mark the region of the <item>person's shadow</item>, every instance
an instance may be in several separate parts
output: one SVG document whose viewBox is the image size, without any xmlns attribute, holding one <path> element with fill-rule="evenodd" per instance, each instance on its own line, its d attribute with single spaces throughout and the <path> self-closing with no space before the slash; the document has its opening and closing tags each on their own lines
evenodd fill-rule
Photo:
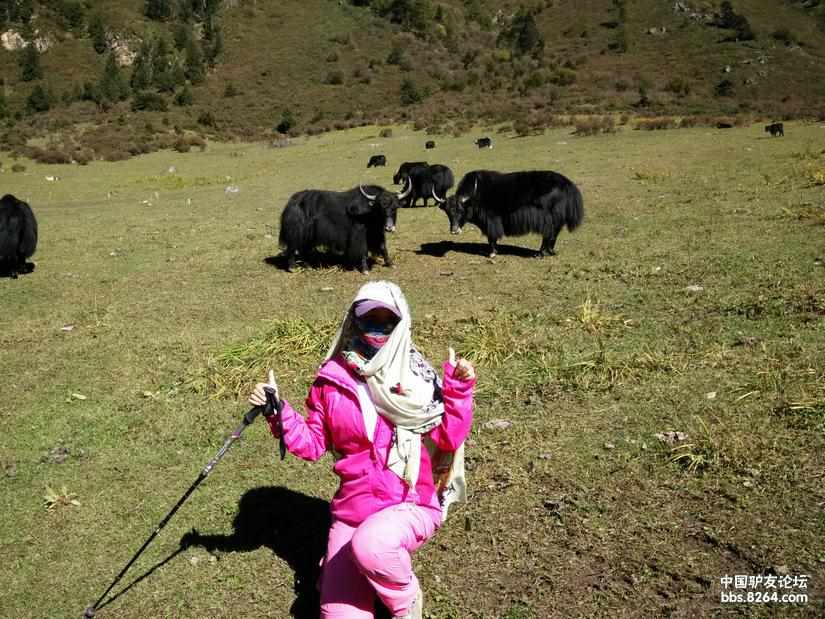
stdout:
<svg viewBox="0 0 825 619">
<path fill-rule="evenodd" d="M 296 619 L 318 619 L 320 608 L 320 594 L 316 587 L 320 571 L 320 562 L 325 553 L 331 519 L 328 502 L 281 487 L 259 487 L 247 491 L 240 499 L 237 513 L 233 522 L 233 533 L 228 535 L 214 534 L 202 534 L 194 529 L 183 536 L 180 542 L 180 548 L 199 546 L 211 551 L 228 552 L 249 552 L 265 546 L 287 563 L 294 572 L 294 587 L 295 599 L 290 609 L 290 615 Z M 379 602 L 376 618 L 390 618 Z"/>
</svg>

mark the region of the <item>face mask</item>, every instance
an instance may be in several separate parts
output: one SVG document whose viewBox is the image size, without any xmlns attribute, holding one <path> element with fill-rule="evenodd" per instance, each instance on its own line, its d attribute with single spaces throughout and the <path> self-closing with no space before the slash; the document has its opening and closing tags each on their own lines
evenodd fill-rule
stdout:
<svg viewBox="0 0 825 619">
<path fill-rule="evenodd" d="M 367 321 L 363 319 L 355 318 L 354 323 L 356 330 L 352 343 L 352 348 L 368 359 L 371 359 L 387 342 L 393 329 L 395 328 L 395 324 L 391 322 L 385 323 L 378 323 Z"/>
</svg>

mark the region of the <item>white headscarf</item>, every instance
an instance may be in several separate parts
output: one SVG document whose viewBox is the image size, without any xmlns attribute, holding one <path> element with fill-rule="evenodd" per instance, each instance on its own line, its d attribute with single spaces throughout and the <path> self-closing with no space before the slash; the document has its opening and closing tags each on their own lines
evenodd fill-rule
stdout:
<svg viewBox="0 0 825 619">
<path fill-rule="evenodd" d="M 327 361 L 344 349 L 353 330 L 354 306 L 361 301 L 373 300 L 394 309 L 400 319 L 386 342 L 360 370 L 366 382 L 372 400 L 381 415 L 396 427 L 396 435 L 386 465 L 407 483 L 410 488 L 414 488 L 418 480 L 421 452 L 421 437 L 442 422 L 444 410 L 437 373 L 412 344 L 410 311 L 404 295 L 396 284 L 386 281 L 368 282 L 360 288 L 347 312 L 326 356 Z M 463 471 L 463 443 L 453 455 L 431 449 L 436 478 L 445 518 L 449 502 L 465 499 Z"/>
</svg>

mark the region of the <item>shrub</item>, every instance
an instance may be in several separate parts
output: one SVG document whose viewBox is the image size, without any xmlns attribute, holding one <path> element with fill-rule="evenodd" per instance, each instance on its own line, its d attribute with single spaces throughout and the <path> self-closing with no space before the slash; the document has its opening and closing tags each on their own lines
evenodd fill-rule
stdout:
<svg viewBox="0 0 825 619">
<path fill-rule="evenodd" d="M 714 92 L 715 96 L 720 97 L 729 97 L 733 96 L 734 92 L 734 84 L 731 80 L 723 79 L 714 87 Z"/>
<path fill-rule="evenodd" d="M 41 163 L 48 164 L 66 164 L 71 163 L 71 158 L 68 153 L 55 147 L 53 148 L 35 149 L 28 154 L 33 159 Z"/>
<path fill-rule="evenodd" d="M 335 69 L 337 70 L 328 71 L 325 81 L 327 84 L 334 85 L 339 85 L 343 84 L 344 80 L 344 76 L 343 71 Z"/>
<path fill-rule="evenodd" d="M 400 88 L 400 100 L 403 105 L 410 105 L 422 101 L 423 97 L 417 88 L 414 82 L 410 79 L 404 79 Z"/>
<path fill-rule="evenodd" d="M 182 153 L 186 153 L 191 150 L 191 146 L 186 139 L 182 137 L 175 141 L 173 148 L 178 152 Z"/>
<path fill-rule="evenodd" d="M 228 82 L 225 87 L 223 95 L 225 98 L 229 98 L 234 97 L 240 94 L 233 82 Z"/>
<path fill-rule="evenodd" d="M 670 80 L 665 86 L 665 90 L 674 94 L 679 97 L 684 97 L 690 94 L 690 84 L 685 79 L 676 77 Z"/>
<path fill-rule="evenodd" d="M 339 60 L 339 56 L 337 52 L 338 51 L 333 50 L 328 54 L 326 58 L 326 62 L 336 62 Z"/>
<path fill-rule="evenodd" d="M 206 110 L 199 115 L 197 119 L 197 123 L 202 126 L 217 128 L 217 120 L 211 111 Z"/>
<path fill-rule="evenodd" d="M 786 28 L 782 28 L 776 30 L 771 34 L 772 38 L 779 42 L 780 42 L 787 46 L 797 45 L 801 45 L 801 44 L 798 38 Z"/>
<path fill-rule="evenodd" d="M 296 125 L 296 120 L 291 110 L 286 109 L 282 111 L 281 121 L 275 127 L 276 131 L 280 133 L 285 134 Z"/>
<path fill-rule="evenodd" d="M 404 57 L 404 50 L 400 47 L 394 46 L 389 53 L 386 59 L 386 64 L 393 65 L 400 65 Z"/>
<path fill-rule="evenodd" d="M 663 117 L 647 118 L 641 118 L 636 121 L 635 129 L 642 130 L 658 130 L 673 129 L 682 125 L 674 118 L 669 116 L 661 116 Z"/>
<path fill-rule="evenodd" d="M 85 166 L 94 159 L 94 154 L 92 150 L 88 148 L 83 148 L 81 149 L 77 149 L 73 154 L 73 158 L 75 162 L 79 165 Z"/>
<path fill-rule="evenodd" d="M 38 83 L 26 99 L 26 109 L 32 113 L 36 113 L 48 111 L 51 107 L 51 102 L 50 97 L 46 90 Z"/>
<path fill-rule="evenodd" d="M 612 133 L 616 131 L 615 124 L 615 120 L 612 116 L 608 115 L 606 116 L 578 116 L 573 119 L 574 123 L 574 134 L 581 136 L 597 135 L 601 133 Z"/>
<path fill-rule="evenodd" d="M 193 95 L 191 89 L 187 83 L 183 88 L 175 97 L 175 104 L 179 106 L 191 106 L 193 103 Z"/>
<path fill-rule="evenodd" d="M 16 163 L 12 165 L 11 170 L 13 173 L 21 173 L 26 171 L 26 166 L 22 164 L 18 163 Z"/>
<path fill-rule="evenodd" d="M 379 136 L 382 138 L 388 138 L 392 137 L 393 133 L 393 132 L 391 128 L 385 128 L 380 130 Z"/>
<path fill-rule="evenodd" d="M 572 70 L 562 68 L 555 71 L 550 78 L 550 82 L 558 86 L 567 86 L 573 84 L 576 79 L 576 73 Z"/>
<path fill-rule="evenodd" d="M 159 111 L 164 112 L 168 110 L 168 105 L 166 99 L 160 93 L 143 91 L 136 93 L 132 101 L 131 107 L 132 111 Z"/>
</svg>

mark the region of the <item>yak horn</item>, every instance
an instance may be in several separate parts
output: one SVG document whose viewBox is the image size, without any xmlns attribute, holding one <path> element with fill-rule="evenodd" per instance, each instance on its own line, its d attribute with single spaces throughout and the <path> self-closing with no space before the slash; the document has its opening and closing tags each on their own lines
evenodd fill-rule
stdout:
<svg viewBox="0 0 825 619">
<path fill-rule="evenodd" d="M 363 196 L 367 198 L 368 200 L 372 202 L 376 199 L 378 194 L 372 195 L 368 194 L 364 189 L 362 185 L 359 185 L 359 189 Z"/>
<path fill-rule="evenodd" d="M 403 199 L 407 197 L 412 190 L 412 183 L 408 176 L 405 185 L 406 189 L 402 189 L 402 191 L 397 194 L 398 199 Z"/>
<path fill-rule="evenodd" d="M 432 193 L 433 197 L 438 203 L 442 203 L 446 202 L 446 199 L 440 199 L 437 195 L 435 191 L 435 190 L 434 186 L 432 189 Z"/>
</svg>

